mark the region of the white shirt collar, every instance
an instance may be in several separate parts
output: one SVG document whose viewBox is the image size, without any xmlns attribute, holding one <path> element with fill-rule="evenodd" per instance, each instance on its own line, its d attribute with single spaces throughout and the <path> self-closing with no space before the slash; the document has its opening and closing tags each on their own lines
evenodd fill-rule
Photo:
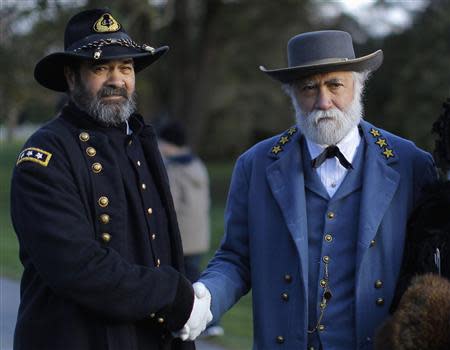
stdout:
<svg viewBox="0 0 450 350">
<path fill-rule="evenodd" d="M 354 126 L 348 133 L 337 145 L 340 150 L 345 157 L 349 162 L 352 162 L 354 157 L 356 153 L 357 148 L 361 140 L 361 137 L 357 126 Z M 310 155 L 312 160 L 324 151 L 323 150 L 329 145 L 322 145 L 315 143 L 311 141 L 305 137 Z M 331 160 L 327 159 L 326 162 Z"/>
<path fill-rule="evenodd" d="M 128 120 L 125 120 L 126 126 L 126 133 L 127 135 L 131 135 L 133 132 L 129 125 L 129 124 Z"/>
</svg>

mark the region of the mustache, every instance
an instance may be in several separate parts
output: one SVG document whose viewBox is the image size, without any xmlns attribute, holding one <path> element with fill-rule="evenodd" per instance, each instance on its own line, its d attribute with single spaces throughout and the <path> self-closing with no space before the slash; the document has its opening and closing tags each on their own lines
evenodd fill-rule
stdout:
<svg viewBox="0 0 450 350">
<path fill-rule="evenodd" d="M 97 94 L 99 98 L 103 97 L 114 96 L 120 96 L 125 98 L 128 99 L 128 95 L 127 90 L 123 87 L 118 87 L 104 86 L 99 90 L 98 94 Z"/>
<path fill-rule="evenodd" d="M 333 108 L 334 109 L 326 110 L 315 110 L 311 111 L 307 117 L 312 119 L 315 125 L 316 125 L 323 119 L 329 119 L 338 120 L 343 114 L 339 109 Z"/>
</svg>

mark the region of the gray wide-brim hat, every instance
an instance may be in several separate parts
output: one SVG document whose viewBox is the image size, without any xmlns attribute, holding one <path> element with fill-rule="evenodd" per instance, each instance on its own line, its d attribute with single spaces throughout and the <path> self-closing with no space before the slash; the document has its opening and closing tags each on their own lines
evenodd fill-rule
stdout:
<svg viewBox="0 0 450 350">
<path fill-rule="evenodd" d="M 72 17 L 66 26 L 64 40 L 64 51 L 50 54 L 41 59 L 35 66 L 34 75 L 36 80 L 43 86 L 56 91 L 65 92 L 68 88 L 64 72 L 64 66 L 71 65 L 76 61 L 85 60 L 97 61 L 132 58 L 135 72 L 142 70 L 160 58 L 169 48 L 165 46 L 154 48 L 146 44 L 138 44 L 132 40 L 123 27 L 111 14 L 110 9 L 94 9 L 80 12 Z"/>
<path fill-rule="evenodd" d="M 273 78 L 284 83 L 289 83 L 312 75 L 336 71 L 354 71 L 358 72 L 367 71 L 375 71 L 381 64 L 383 60 L 383 53 L 381 49 L 368 55 L 356 58 L 353 47 L 352 39 L 349 33 L 343 31 L 331 30 L 310 32 L 300 34 L 290 39 L 287 46 L 288 62 L 288 68 L 270 70 L 260 65 L 260 70 L 267 74 Z"/>
</svg>

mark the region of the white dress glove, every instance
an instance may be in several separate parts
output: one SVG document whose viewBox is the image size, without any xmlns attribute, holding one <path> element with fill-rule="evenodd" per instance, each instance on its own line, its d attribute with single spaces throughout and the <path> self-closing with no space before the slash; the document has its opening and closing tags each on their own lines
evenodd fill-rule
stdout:
<svg viewBox="0 0 450 350">
<path fill-rule="evenodd" d="M 193 283 L 193 288 L 195 293 L 194 298 L 194 304 L 189 318 L 187 322 L 181 330 L 177 334 L 183 341 L 190 340 L 195 340 L 201 333 L 206 327 L 206 326 L 213 318 L 212 314 L 210 310 L 211 300 L 211 295 L 209 291 L 204 284 L 200 282 Z"/>
</svg>

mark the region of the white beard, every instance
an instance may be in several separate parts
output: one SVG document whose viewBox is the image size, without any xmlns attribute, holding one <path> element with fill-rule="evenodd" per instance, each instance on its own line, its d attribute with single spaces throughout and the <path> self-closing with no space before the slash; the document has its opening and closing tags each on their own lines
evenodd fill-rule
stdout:
<svg viewBox="0 0 450 350">
<path fill-rule="evenodd" d="M 295 97 L 293 99 L 293 103 L 295 110 L 296 121 L 298 126 L 305 136 L 306 138 L 315 143 L 322 145 L 334 145 L 341 141 L 350 131 L 354 127 L 358 125 L 362 117 L 363 108 L 360 95 L 356 93 L 351 105 L 344 111 L 334 108 L 325 111 L 316 109 L 308 113 L 304 113 L 301 109 Z"/>
</svg>

